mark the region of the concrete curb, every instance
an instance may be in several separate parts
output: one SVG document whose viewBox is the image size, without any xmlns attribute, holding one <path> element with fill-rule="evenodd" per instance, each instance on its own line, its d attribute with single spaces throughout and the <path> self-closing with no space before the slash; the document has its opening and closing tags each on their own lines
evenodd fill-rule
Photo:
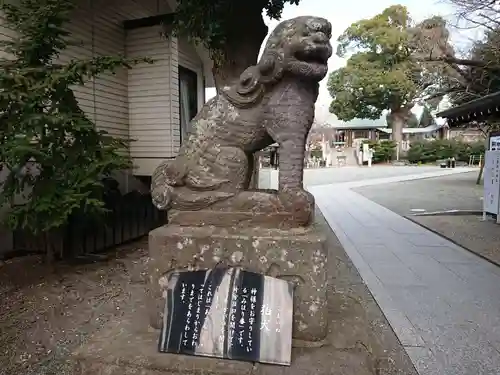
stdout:
<svg viewBox="0 0 500 375">
<path fill-rule="evenodd" d="M 456 210 L 449 210 L 439 211 L 427 212 L 415 213 L 410 216 L 453 216 L 472 215 L 477 215 L 481 216 L 483 211 L 479 210 L 458 210 L 454 209 Z"/>
</svg>

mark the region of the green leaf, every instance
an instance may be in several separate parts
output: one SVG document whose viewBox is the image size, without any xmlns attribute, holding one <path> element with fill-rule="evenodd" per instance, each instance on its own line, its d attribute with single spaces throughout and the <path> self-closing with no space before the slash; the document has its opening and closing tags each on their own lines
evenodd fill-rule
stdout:
<svg viewBox="0 0 500 375">
<path fill-rule="evenodd" d="M 407 122 L 411 114 L 411 109 L 426 92 L 440 88 L 442 81 L 438 65 L 422 61 L 421 55 L 430 48 L 425 39 L 426 33 L 423 24 L 415 26 L 406 8 L 400 5 L 393 5 L 372 18 L 358 21 L 349 26 L 338 39 L 338 55 L 347 59 L 347 64 L 329 75 L 327 86 L 332 99 L 330 110 L 342 121 L 350 121 L 356 118 L 377 120 L 386 112 L 390 113 L 392 119 L 397 118 Z M 434 17 L 435 23 L 444 30 L 444 24 Z"/>
<path fill-rule="evenodd" d="M 83 211 L 103 215 L 106 211 L 103 200 L 104 188 L 101 179 L 114 171 L 131 168 L 131 161 L 126 152 L 129 143 L 125 140 L 116 139 L 98 129 L 80 108 L 71 88 L 84 82 L 86 78 L 93 77 L 105 72 L 113 72 L 122 67 L 129 68 L 141 62 L 152 63 L 149 59 L 127 59 L 122 56 L 101 56 L 86 60 L 75 60 L 65 64 L 55 64 L 56 57 L 69 45 L 70 35 L 64 28 L 76 3 L 70 0 L 21 0 L 11 3 L 1 2 L 0 7 L 8 27 L 16 32 L 17 37 L 1 43 L 14 56 L 12 60 L 0 59 L 0 120 L 2 124 L 0 128 L 0 158 L 8 176 L 1 185 L 0 203 L 12 205 L 5 219 L 6 224 L 13 229 L 21 228 L 37 233 L 53 230 L 64 226 L 72 215 Z"/>
</svg>

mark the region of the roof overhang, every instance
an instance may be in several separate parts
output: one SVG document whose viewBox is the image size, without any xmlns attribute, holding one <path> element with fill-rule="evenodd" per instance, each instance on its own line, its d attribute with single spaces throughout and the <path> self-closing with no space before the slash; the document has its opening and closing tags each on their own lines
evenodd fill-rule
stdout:
<svg viewBox="0 0 500 375">
<path fill-rule="evenodd" d="M 491 118 L 500 117 L 500 91 L 471 101 L 461 105 L 437 113 L 438 117 L 446 118 L 449 127 L 455 127 L 475 121 L 484 121 Z"/>
<path fill-rule="evenodd" d="M 434 124 L 423 128 L 403 128 L 402 131 L 403 134 L 422 134 L 431 133 L 443 128 L 447 128 L 447 124 Z M 376 130 L 378 130 L 388 134 L 392 134 L 392 128 L 380 128 Z"/>
<path fill-rule="evenodd" d="M 381 129 L 386 127 L 386 126 L 366 125 L 355 125 L 343 124 L 339 124 L 337 125 L 333 125 L 332 127 L 336 130 L 376 130 Z"/>
</svg>

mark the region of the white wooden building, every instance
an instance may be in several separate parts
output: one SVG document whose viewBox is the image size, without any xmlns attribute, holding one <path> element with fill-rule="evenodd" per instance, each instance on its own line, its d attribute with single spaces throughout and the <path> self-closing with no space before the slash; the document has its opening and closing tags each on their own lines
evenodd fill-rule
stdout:
<svg viewBox="0 0 500 375">
<path fill-rule="evenodd" d="M 212 64 L 205 49 L 191 44 L 184 38 L 178 38 L 164 32 L 165 27 L 159 23 L 173 13 L 176 1 L 166 0 L 76 0 L 78 4 L 68 26 L 73 38 L 81 42 L 81 46 L 70 46 L 60 58 L 64 61 L 101 55 L 124 55 L 131 58 L 151 57 L 155 64 L 141 64 L 129 70 L 122 69 L 115 74 L 104 74 L 74 90 L 81 107 L 100 129 L 104 129 L 112 135 L 132 139 L 130 154 L 135 166 L 133 174 L 137 176 L 150 176 L 157 165 L 163 160 L 175 157 L 178 152 L 187 123 L 205 102 L 205 87 L 213 87 Z M 0 19 L 0 35 L 3 39 L 12 37 L 13 33 Z"/>
</svg>

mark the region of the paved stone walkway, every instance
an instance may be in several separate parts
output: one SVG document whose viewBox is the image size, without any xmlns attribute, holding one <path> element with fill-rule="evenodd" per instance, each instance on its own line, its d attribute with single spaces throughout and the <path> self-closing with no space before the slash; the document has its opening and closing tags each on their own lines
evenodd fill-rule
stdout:
<svg viewBox="0 0 500 375">
<path fill-rule="evenodd" d="M 368 184 L 383 183 L 428 177 L 422 174 L 348 183 L 309 187 L 326 219 L 336 234 L 387 318 L 421 375 L 467 375 L 500 374 L 500 272 L 499 268 L 427 230 L 350 190 L 350 188 Z"/>
</svg>

